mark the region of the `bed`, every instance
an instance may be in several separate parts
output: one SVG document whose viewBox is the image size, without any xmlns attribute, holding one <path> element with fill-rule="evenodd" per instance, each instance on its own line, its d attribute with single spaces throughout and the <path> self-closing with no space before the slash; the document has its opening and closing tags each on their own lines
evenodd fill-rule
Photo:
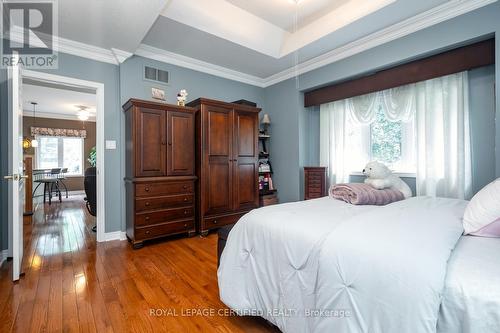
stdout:
<svg viewBox="0 0 500 333">
<path fill-rule="evenodd" d="M 381 207 L 352 205 L 328 198 L 271 206 L 255 210 L 242 217 L 232 230 L 221 258 L 218 276 L 221 301 L 241 315 L 259 315 L 277 326 L 284 332 L 500 332 L 500 240 L 461 236 L 463 231 L 461 221 L 467 202 L 460 200 L 423 197 L 418 197 Z"/>
</svg>

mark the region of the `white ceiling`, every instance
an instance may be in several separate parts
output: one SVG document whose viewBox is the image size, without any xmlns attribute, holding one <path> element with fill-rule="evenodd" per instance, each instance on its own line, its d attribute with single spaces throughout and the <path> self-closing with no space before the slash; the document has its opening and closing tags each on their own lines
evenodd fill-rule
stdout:
<svg viewBox="0 0 500 333">
<path fill-rule="evenodd" d="M 168 1 L 164 0 L 59 0 L 58 4 L 58 24 L 59 36 L 68 39 L 108 49 L 113 48 L 129 52 L 134 52 L 141 42 L 143 38 L 157 18 L 160 12 Z"/>
<path fill-rule="evenodd" d="M 440 5 L 448 3 L 448 0 L 397 0 L 391 4 L 330 34 L 316 40 L 301 48 L 296 52 L 277 58 L 264 52 L 259 52 L 260 41 L 270 41 L 258 34 L 256 41 L 257 47 L 249 45 L 243 46 L 242 38 L 239 43 L 232 40 L 193 26 L 191 21 L 186 19 L 184 23 L 179 22 L 180 15 L 174 19 L 162 16 L 157 20 L 143 41 L 144 45 L 151 46 L 163 50 L 254 76 L 261 79 L 265 79 L 294 67 L 296 63 L 295 55 L 299 63 L 304 63 L 346 46 L 365 37 L 409 19 L 413 19 L 416 14 L 424 13 Z M 285 0 L 267 0 L 271 3 L 290 4 Z M 299 6 L 309 3 L 313 3 L 318 0 L 303 0 Z M 176 0 L 172 0 L 165 10 L 169 10 Z M 280 42 L 272 42 L 269 47 L 276 47 Z M 218 15 L 216 11 L 212 11 L 213 15 Z M 418 26 L 422 25 L 417 22 Z"/>
<path fill-rule="evenodd" d="M 66 0 L 58 1 L 59 51 L 104 62 L 119 64 L 134 54 L 166 62 L 223 77 L 264 87 L 339 60 L 495 2 L 494 0 L 301 0 L 297 6 L 293 0 Z M 11 38 L 22 38 L 22 34 Z M 294 26 L 296 13 L 298 20 Z"/>
<path fill-rule="evenodd" d="M 30 84 L 23 84 L 22 89 L 24 115 L 33 117 L 33 107 L 31 102 L 37 102 L 36 111 L 36 117 L 45 118 L 63 119 L 78 120 L 77 115 L 79 110 L 77 106 L 87 106 L 90 113 L 89 121 L 95 121 L 96 109 L 96 96 L 93 94 L 77 91 Z"/>
<path fill-rule="evenodd" d="M 250 1 L 212 0 L 208 1 L 188 0 L 171 0 L 160 14 L 168 18 L 214 35 L 275 58 L 281 58 L 309 44 L 393 3 L 398 0 L 333 0 L 328 4 L 323 0 L 304 0 L 297 5 L 287 0 L 265 0 Z M 297 29 L 289 29 L 293 24 L 296 13 L 301 19 Z"/>
<path fill-rule="evenodd" d="M 228 0 L 226 1 L 269 22 L 289 32 L 293 32 L 297 28 L 301 28 L 317 19 L 322 17 L 343 5 L 349 2 L 349 0 L 307 0 L 299 1 L 297 6 L 293 0 L 279 0 L 275 1 L 263 0 Z M 297 24 L 294 23 L 297 16 Z"/>
</svg>

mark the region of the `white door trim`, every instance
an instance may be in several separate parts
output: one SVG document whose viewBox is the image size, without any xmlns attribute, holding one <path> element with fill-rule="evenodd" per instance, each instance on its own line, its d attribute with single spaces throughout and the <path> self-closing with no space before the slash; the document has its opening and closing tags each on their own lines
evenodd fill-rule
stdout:
<svg viewBox="0 0 500 333">
<path fill-rule="evenodd" d="M 27 78 L 35 80 L 85 88 L 95 89 L 97 102 L 96 117 L 96 142 L 97 164 L 97 211 L 99 212 L 96 219 L 97 231 L 97 242 L 102 242 L 106 241 L 105 236 L 105 166 L 104 152 L 105 150 L 104 127 L 104 84 L 99 82 L 90 81 L 36 71 L 28 70 L 22 70 L 22 78 Z"/>
</svg>

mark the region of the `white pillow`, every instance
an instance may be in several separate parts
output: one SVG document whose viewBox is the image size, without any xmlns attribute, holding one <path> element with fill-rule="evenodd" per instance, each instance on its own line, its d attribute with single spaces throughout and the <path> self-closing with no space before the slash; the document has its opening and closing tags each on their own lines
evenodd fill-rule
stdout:
<svg viewBox="0 0 500 333">
<path fill-rule="evenodd" d="M 500 216 L 500 177 L 483 188 L 473 197 L 467 206 L 464 215 L 463 222 L 463 226 L 466 234 L 474 233 L 497 220 Z"/>
</svg>

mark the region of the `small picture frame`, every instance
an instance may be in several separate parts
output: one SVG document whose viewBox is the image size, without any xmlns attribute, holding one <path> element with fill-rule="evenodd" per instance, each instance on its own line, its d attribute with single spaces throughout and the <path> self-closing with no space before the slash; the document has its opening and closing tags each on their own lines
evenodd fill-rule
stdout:
<svg viewBox="0 0 500 333">
<path fill-rule="evenodd" d="M 151 89 L 152 97 L 152 98 L 158 100 L 165 101 L 165 91 L 161 89 L 152 87 L 154 88 Z"/>
</svg>

